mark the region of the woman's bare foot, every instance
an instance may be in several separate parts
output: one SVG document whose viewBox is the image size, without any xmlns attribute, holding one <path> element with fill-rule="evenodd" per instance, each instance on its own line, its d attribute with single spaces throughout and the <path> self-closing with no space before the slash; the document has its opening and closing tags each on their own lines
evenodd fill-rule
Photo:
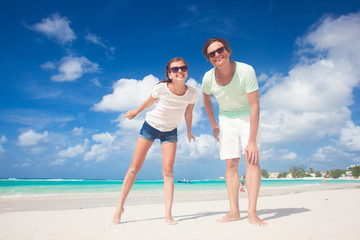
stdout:
<svg viewBox="0 0 360 240">
<path fill-rule="evenodd" d="M 256 226 L 266 226 L 267 224 L 266 222 L 262 220 L 255 214 L 256 215 L 248 215 L 248 222 Z"/>
<path fill-rule="evenodd" d="M 240 215 L 240 213 L 228 213 L 228 214 L 221 218 L 216 221 L 219 223 L 223 223 L 228 222 L 237 221 L 241 220 Z"/>
<path fill-rule="evenodd" d="M 174 225 L 178 224 L 178 221 L 174 220 L 171 216 L 170 218 L 166 218 L 165 221 L 166 223 L 170 225 Z"/>
<path fill-rule="evenodd" d="M 124 213 L 125 209 L 123 208 L 121 208 L 121 210 L 118 208 L 115 213 L 112 220 L 112 224 L 119 224 L 121 220 L 121 215 Z"/>
</svg>

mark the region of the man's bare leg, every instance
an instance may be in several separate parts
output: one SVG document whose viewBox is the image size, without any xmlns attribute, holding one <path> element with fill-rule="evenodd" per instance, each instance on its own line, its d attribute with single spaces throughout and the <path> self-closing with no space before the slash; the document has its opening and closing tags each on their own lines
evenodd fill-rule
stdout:
<svg viewBox="0 0 360 240">
<path fill-rule="evenodd" d="M 259 191 L 260 187 L 261 177 L 261 171 L 260 167 L 258 163 L 254 164 L 252 164 L 246 163 L 247 166 L 246 171 L 246 184 L 248 192 L 249 203 L 248 210 L 248 222 L 254 225 L 261 226 L 267 225 L 267 223 L 260 219 L 257 214 L 257 210 L 256 208 Z"/>
<path fill-rule="evenodd" d="M 238 197 L 239 199 L 239 185 L 240 187 L 238 168 L 240 158 L 235 158 L 237 159 L 227 159 L 226 162 L 226 183 L 228 194 L 230 206 L 230 212 L 222 218 L 216 221 L 222 223 L 226 222 L 237 221 L 241 219 L 240 217 L 239 204 Z"/>
</svg>

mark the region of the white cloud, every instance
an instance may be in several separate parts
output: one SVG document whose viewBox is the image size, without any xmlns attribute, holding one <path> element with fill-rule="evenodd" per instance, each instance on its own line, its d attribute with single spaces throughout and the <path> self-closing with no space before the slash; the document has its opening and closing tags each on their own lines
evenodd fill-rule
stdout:
<svg viewBox="0 0 360 240">
<path fill-rule="evenodd" d="M 82 127 L 74 127 L 73 132 L 72 130 L 73 135 L 80 136 L 83 134 L 84 128 Z"/>
<path fill-rule="evenodd" d="M 54 166 L 61 166 L 66 165 L 64 164 L 68 161 L 65 159 L 57 159 L 54 161 L 49 163 L 49 165 Z"/>
<path fill-rule="evenodd" d="M 75 120 L 75 118 L 71 116 L 62 116 L 54 112 L 49 113 L 45 111 L 41 111 L 32 109 L 21 108 L 19 109 L 11 109 L 5 110 L 0 112 L 0 118 L 5 121 L 12 123 L 20 124 L 22 125 L 29 126 L 32 128 L 39 129 L 50 128 L 56 126 L 56 127 L 65 125 L 70 122 Z"/>
<path fill-rule="evenodd" d="M 56 67 L 55 63 L 54 63 L 50 61 L 49 61 L 45 63 L 40 66 L 42 68 L 40 69 L 47 70 L 52 70 L 56 69 Z"/>
<path fill-rule="evenodd" d="M 140 114 L 135 118 L 130 120 L 127 118 L 122 117 L 125 116 L 122 114 L 114 121 L 119 122 L 117 126 L 121 128 L 121 129 L 125 129 L 131 131 L 139 131 L 141 127 L 144 122 L 145 118 L 145 114 Z"/>
<path fill-rule="evenodd" d="M 93 160 L 97 161 L 97 162 L 105 160 L 110 156 L 110 149 L 107 147 L 100 144 L 94 144 L 96 145 L 92 145 L 90 151 L 85 153 L 84 160 L 84 161 L 88 161 Z"/>
<path fill-rule="evenodd" d="M 4 153 L 5 151 L 4 147 L 1 145 L 6 142 L 7 142 L 7 140 L 6 136 L 2 135 L 1 134 L 0 143 L 0 153 Z"/>
<path fill-rule="evenodd" d="M 360 162 L 360 158 L 358 154 L 349 152 L 338 146 L 328 145 L 317 149 L 314 154 L 312 154 L 311 158 L 314 162 L 318 162 L 322 164 L 322 166 L 325 161 L 327 163 L 326 167 L 333 166 L 339 168 L 339 166 L 344 167 L 342 168 L 349 166 L 349 163 Z M 331 165 L 332 163 L 336 163 L 336 165 Z"/>
<path fill-rule="evenodd" d="M 94 84 L 94 85 L 98 87 L 102 87 L 102 86 L 98 78 L 96 77 L 91 80 Z"/>
<path fill-rule="evenodd" d="M 189 142 L 186 134 L 183 134 L 178 137 L 179 142 L 178 143 L 177 155 L 178 163 L 190 163 L 195 160 L 202 160 L 206 161 L 220 158 L 219 154 L 218 143 L 213 136 L 206 134 L 200 134 L 199 136 L 195 136 L 195 141 Z"/>
<path fill-rule="evenodd" d="M 261 149 L 260 155 L 261 161 L 287 161 L 285 162 L 295 161 L 298 157 L 297 153 L 289 151 L 288 149 L 282 149 L 276 150 L 273 148 L 270 148 L 266 149 Z"/>
<path fill-rule="evenodd" d="M 312 159 L 316 161 L 323 162 L 329 162 L 335 159 L 339 156 L 342 155 L 340 149 L 339 151 L 336 147 L 328 145 L 329 146 L 322 147 L 318 149 L 317 150 L 312 156 Z M 343 155 L 342 158 L 347 157 Z"/>
<path fill-rule="evenodd" d="M 88 73 L 95 72 L 99 72 L 100 70 L 99 65 L 96 63 L 91 62 L 90 60 L 85 57 L 78 57 L 68 56 L 61 59 L 58 68 L 58 74 L 52 76 L 50 80 L 60 82 L 70 81 L 74 81 L 79 78 L 81 78 L 83 74 Z M 49 62 L 45 64 L 50 66 Z"/>
<path fill-rule="evenodd" d="M 262 149 L 261 147 L 260 152 L 260 160 L 262 161 L 273 160 L 275 155 L 275 150 L 273 148 L 267 149 Z"/>
<path fill-rule="evenodd" d="M 37 133 L 31 129 L 26 132 L 22 133 L 18 138 L 18 145 L 23 146 L 35 146 L 39 144 L 41 142 L 47 142 L 48 140 L 48 131 L 44 131 L 41 135 L 41 133 Z"/>
<path fill-rule="evenodd" d="M 70 22 L 66 17 L 62 17 L 57 13 L 56 13 L 47 18 L 42 18 L 42 22 L 34 24 L 34 25 L 29 27 L 29 30 L 30 29 L 43 34 L 52 39 L 54 39 L 58 42 L 62 44 L 70 43 L 77 38 L 74 32 L 70 27 Z"/>
<path fill-rule="evenodd" d="M 104 145 L 111 145 L 114 141 L 116 137 L 112 136 L 110 133 L 106 132 L 107 133 L 96 134 L 92 136 L 93 141 L 99 142 Z"/>
<path fill-rule="evenodd" d="M 350 61 L 355 61 L 355 64 L 359 64 L 360 45 L 357 40 L 360 39 L 360 12 L 342 16 L 335 18 L 330 16 L 323 19 L 313 27 L 317 28 L 302 39 L 305 44 L 311 44 L 313 49 L 317 51 L 323 51 L 327 52 L 330 59 L 334 59 L 339 58 L 340 61 L 344 58 L 345 61 L 352 60 Z"/>
<path fill-rule="evenodd" d="M 111 52 L 112 52 L 116 49 L 113 47 L 107 46 L 103 41 L 101 37 L 91 33 L 88 33 L 85 37 L 86 40 L 102 47 L 107 50 Z"/>
<path fill-rule="evenodd" d="M 113 93 L 103 96 L 101 102 L 95 104 L 92 108 L 96 111 L 109 112 L 121 112 L 130 110 L 138 108 L 151 94 L 153 88 L 160 80 L 152 75 L 147 75 L 143 80 L 127 79 L 121 79 L 116 82 L 113 86 Z"/>
<path fill-rule="evenodd" d="M 355 126 L 353 122 L 352 121 L 348 121 L 345 127 L 341 129 L 340 134 L 340 144 L 344 146 L 350 151 L 360 151 L 360 126 Z"/>
<path fill-rule="evenodd" d="M 93 160 L 97 161 L 97 162 L 105 160 L 115 151 L 119 150 L 119 146 L 116 144 L 115 139 L 116 141 L 116 136 L 111 135 L 110 133 L 106 132 L 107 133 L 95 134 L 92 136 L 92 140 L 101 143 L 99 144 L 95 144 L 91 146 L 90 151 L 86 152 L 84 156 L 84 161 L 88 161 Z"/>
<path fill-rule="evenodd" d="M 0 143 L 0 144 L 5 143 L 7 140 L 6 136 L 2 135 L 1 134 Z"/>
<path fill-rule="evenodd" d="M 360 38 L 360 13 L 340 17 L 336 19 L 329 17 L 322 19 L 309 33 L 299 40 L 299 56 L 300 62 L 284 77 L 280 74 L 274 74 L 275 79 L 263 75 L 262 79 L 272 79 L 265 86 L 266 91 L 261 98 L 261 114 L 264 142 L 285 144 L 299 140 L 306 141 L 318 140 L 326 136 L 338 136 L 344 122 L 350 120 L 351 114 L 349 107 L 354 103 L 352 94 L 352 90 L 360 84 L 360 46 L 358 42 Z"/>
<path fill-rule="evenodd" d="M 87 139 L 86 138 L 83 145 L 79 144 L 73 147 L 70 147 L 65 150 L 60 151 L 57 155 L 62 158 L 73 158 L 78 156 L 84 153 L 88 147 L 89 143 L 89 140 Z"/>
<path fill-rule="evenodd" d="M 288 160 L 295 160 L 297 158 L 297 154 L 293 152 L 289 152 L 283 155 L 282 156 L 283 159 Z"/>
</svg>

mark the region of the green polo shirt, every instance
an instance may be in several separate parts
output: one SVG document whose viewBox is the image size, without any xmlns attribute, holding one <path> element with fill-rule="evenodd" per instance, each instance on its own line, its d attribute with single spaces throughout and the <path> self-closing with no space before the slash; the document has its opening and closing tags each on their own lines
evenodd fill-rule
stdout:
<svg viewBox="0 0 360 240">
<path fill-rule="evenodd" d="M 257 80 L 255 72 L 252 66 L 248 65 L 244 63 L 236 62 L 236 69 L 233 78 L 230 83 L 225 86 L 220 86 L 216 83 L 215 76 L 215 67 L 205 73 L 202 83 L 202 91 L 208 95 L 213 94 L 215 97 L 219 105 L 219 116 L 231 118 L 242 116 L 250 115 L 250 107 L 248 103 L 247 97 L 247 93 L 253 92 L 259 89 Z"/>
</svg>

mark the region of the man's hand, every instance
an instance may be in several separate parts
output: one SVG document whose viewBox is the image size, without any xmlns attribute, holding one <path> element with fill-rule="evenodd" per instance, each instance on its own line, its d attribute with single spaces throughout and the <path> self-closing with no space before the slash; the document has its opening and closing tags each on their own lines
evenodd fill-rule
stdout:
<svg viewBox="0 0 360 240">
<path fill-rule="evenodd" d="M 216 140 L 219 141 L 219 133 L 220 131 L 218 126 L 217 126 L 213 128 L 213 135 Z"/>
<path fill-rule="evenodd" d="M 259 161 L 259 152 L 258 147 L 256 143 L 249 143 L 246 147 L 244 151 L 244 155 L 247 162 L 252 165 L 257 164 Z"/>
</svg>

